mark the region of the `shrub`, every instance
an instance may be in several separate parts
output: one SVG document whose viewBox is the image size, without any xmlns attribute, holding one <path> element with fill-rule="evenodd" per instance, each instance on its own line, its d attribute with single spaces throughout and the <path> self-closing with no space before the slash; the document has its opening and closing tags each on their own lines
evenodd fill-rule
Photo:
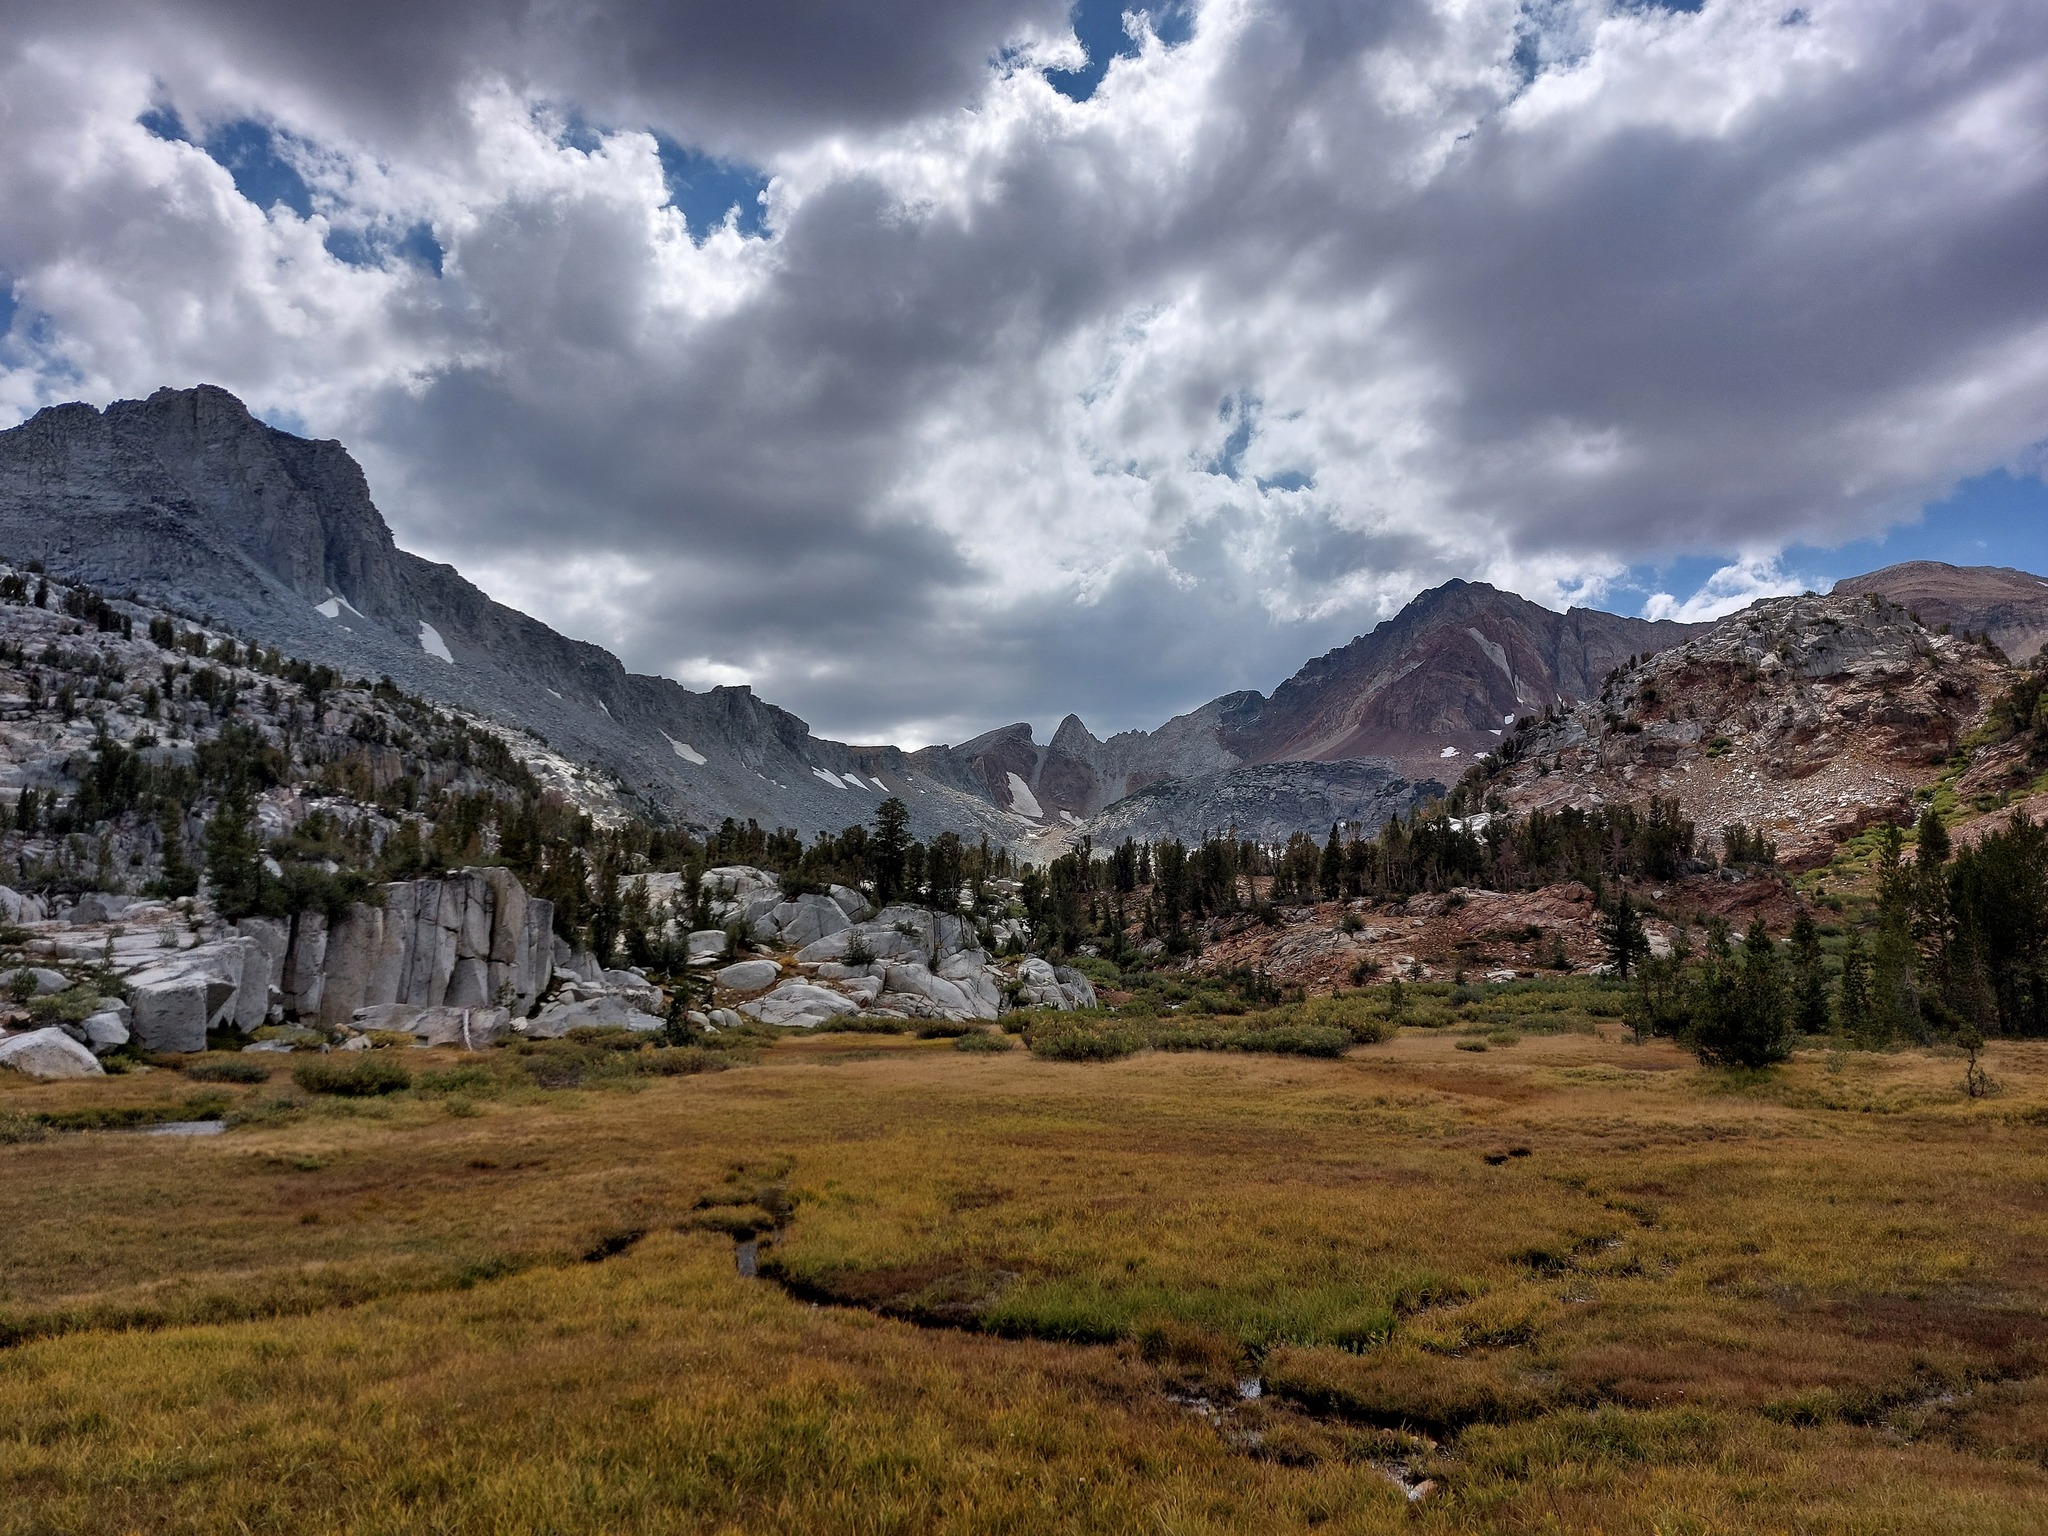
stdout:
<svg viewBox="0 0 2048 1536">
<path fill-rule="evenodd" d="M 1033 1055 L 1048 1060 L 1073 1062 L 1114 1060 L 1126 1057 L 1143 1048 L 1148 1043 L 1140 1031 L 1118 1026 L 1096 1026 L 1057 1016 L 1028 1026 L 1024 1038 Z"/>
<path fill-rule="evenodd" d="M 679 1076 L 726 1070 L 729 1064 L 719 1056 L 700 1047 L 684 1046 L 654 1049 L 641 1052 L 633 1058 L 634 1069 L 643 1076 Z"/>
<path fill-rule="evenodd" d="M 194 1061 L 184 1068 L 185 1075 L 194 1081 L 250 1084 L 268 1081 L 269 1071 L 266 1065 L 258 1061 L 231 1056 L 225 1059 Z"/>
<path fill-rule="evenodd" d="M 371 1097 L 402 1091 L 412 1086 L 412 1072 L 402 1065 L 383 1056 L 366 1054 L 352 1061 L 324 1057 L 307 1060 L 293 1069 L 293 1080 L 308 1093 L 355 1097 Z"/>
<path fill-rule="evenodd" d="M 5 1145 L 40 1140 L 49 1134 L 49 1127 L 33 1117 L 6 1110 L 0 1110 L 0 1145 Z"/>
<path fill-rule="evenodd" d="M 1093 956 L 1079 956 L 1071 959 L 1069 963 L 1072 968 L 1079 971 L 1098 987 L 1120 987 L 1123 979 L 1121 969 L 1109 959 Z"/>
<path fill-rule="evenodd" d="M 1227 1048 L 1283 1054 L 1331 1058 L 1342 1056 L 1355 1042 L 1351 1034 L 1343 1028 L 1308 1024 L 1294 1024 L 1238 1032 Z"/>
<path fill-rule="evenodd" d="M 911 1027 L 907 1020 L 873 1017 L 856 1013 L 838 1015 L 821 1021 L 813 1027 L 813 1034 L 836 1033 L 877 1034 L 897 1035 L 907 1032 Z"/>
<path fill-rule="evenodd" d="M 983 1030 L 975 1030 L 959 1036 L 954 1043 L 954 1048 L 959 1051 L 977 1053 L 1001 1053 L 1013 1048 L 1010 1039 L 1002 1033 Z"/>
<path fill-rule="evenodd" d="M 918 1022 L 914 1031 L 916 1038 L 924 1040 L 961 1037 L 975 1028 L 973 1024 L 943 1019 L 931 1019 Z"/>
</svg>

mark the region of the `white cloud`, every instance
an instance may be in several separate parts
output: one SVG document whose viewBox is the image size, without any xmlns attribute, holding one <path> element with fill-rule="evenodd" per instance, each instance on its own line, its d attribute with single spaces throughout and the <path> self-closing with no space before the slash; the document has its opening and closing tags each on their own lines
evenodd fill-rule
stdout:
<svg viewBox="0 0 2048 1536">
<path fill-rule="evenodd" d="M 223 0 L 33 7 L 0 1 L 0 265 L 22 309 L 0 356 L 0 415 L 208 379 L 356 449 L 400 538 L 558 626 L 695 686 L 744 682 L 833 732 L 897 741 L 1080 710 L 1098 729 L 1149 723 L 1232 687 L 1265 686 L 1443 578 L 1480 577 L 1553 603 L 1596 601 L 1631 566 L 1747 550 L 1693 595 L 1658 594 L 1652 611 L 1693 618 L 1787 587 L 1772 552 L 1869 534 L 1971 474 L 2026 453 L 2048 416 L 2048 14 L 2026 0 L 1811 0 L 1715 0 L 1695 15 L 1571 0 L 1541 6 L 1543 71 L 1526 81 L 1514 55 L 1527 8 L 1506 0 L 1208 0 L 1190 42 L 1117 61 L 1092 101 L 1069 103 L 1026 64 L 1072 49 L 1057 0 L 954 4 L 882 30 L 849 9 L 838 53 L 708 7 L 677 15 L 606 1 L 610 26 L 572 35 L 498 0 L 385 11 L 350 28 Z M 204 152 L 149 135 L 134 119 L 167 97 L 195 124 L 256 115 L 292 132 L 317 211 L 256 210 Z M 770 173 L 770 240 L 690 230 L 669 206 L 653 129 Z M 330 220 L 434 228 L 445 268 L 347 266 L 322 247 Z M 572 119 L 605 130 L 568 147 Z"/>
<path fill-rule="evenodd" d="M 1669 593 L 1654 593 L 1644 605 L 1643 616 L 1651 620 L 1706 621 L 1721 618 L 1763 598 L 1786 596 L 1815 589 L 1819 584 L 1802 577 L 1785 573 L 1774 556 L 1757 556 L 1739 560 L 1718 569 L 1688 598 L 1681 600 Z"/>
</svg>

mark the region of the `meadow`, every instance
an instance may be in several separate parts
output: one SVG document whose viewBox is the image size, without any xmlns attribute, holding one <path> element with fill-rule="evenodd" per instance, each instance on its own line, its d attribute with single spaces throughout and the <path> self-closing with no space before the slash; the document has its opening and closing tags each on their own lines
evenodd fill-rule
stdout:
<svg viewBox="0 0 2048 1536">
<path fill-rule="evenodd" d="M 2032 1532 L 2048 1526 L 2048 1045 L 1997 1043 L 1987 1056 L 1998 1093 L 1969 1099 L 1955 1055 L 1809 1048 L 1768 1076 L 1715 1072 L 1557 990 L 1471 1002 L 1421 995 L 1405 1027 L 1334 1057 L 1170 1048 L 1086 1061 L 894 1036 L 827 1034 L 649 1064 L 590 1043 L 522 1056 L 406 1051 L 413 1086 L 355 1097 L 303 1091 L 280 1056 L 264 1082 L 220 1081 L 210 1059 L 84 1083 L 0 1085 L 0 1532 L 1259 1532 L 1263 1531 Z M 220 1136 L 151 1136 L 136 1127 L 197 1112 L 228 1115 Z"/>
</svg>

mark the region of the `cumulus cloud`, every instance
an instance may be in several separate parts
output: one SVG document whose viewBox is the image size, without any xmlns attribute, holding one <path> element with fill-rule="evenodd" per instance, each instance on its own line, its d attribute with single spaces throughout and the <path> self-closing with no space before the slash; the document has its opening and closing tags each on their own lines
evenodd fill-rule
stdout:
<svg viewBox="0 0 2048 1536">
<path fill-rule="evenodd" d="M 1654 620 L 1697 622 L 1721 618 L 1763 598 L 1793 595 L 1818 588 L 1819 583 L 1783 571 L 1776 556 L 1756 556 L 1734 561 L 1713 572 L 1694 593 L 1684 600 L 1665 592 L 1654 593 L 1644 606 L 1644 616 Z"/>
<path fill-rule="evenodd" d="M 0 4 L 0 274 L 17 307 L 0 355 L 0 415 L 207 379 L 359 453 L 402 542 L 457 564 L 497 596 L 693 685 L 742 679 L 836 735 L 919 741 L 1077 709 L 1101 730 L 1149 723 L 1233 687 L 1264 687 L 1443 578 L 1480 577 L 1554 603 L 1595 600 L 1632 565 L 1745 550 L 1691 597 L 1654 597 L 1658 616 L 1702 617 L 1790 584 L 1773 552 L 1870 534 L 1989 466 L 2025 463 L 2048 417 L 2048 15 L 2026 0 L 1710 0 L 1695 10 L 1601 0 L 1217 0 L 1141 16 L 1090 96 L 1045 71 L 1082 59 L 1062 4 L 996 0 L 881 8 L 834 0 L 770 7 L 468 3 L 334 11 L 205 0 Z M 257 124 L 307 190 L 297 206 L 256 207 L 206 145 L 234 123 Z M 688 202 L 673 174 L 680 154 L 729 162 L 768 187 L 758 233 Z M 441 269 L 404 253 L 412 230 L 429 230 Z M 174 110 L 192 143 L 140 124 Z"/>
</svg>

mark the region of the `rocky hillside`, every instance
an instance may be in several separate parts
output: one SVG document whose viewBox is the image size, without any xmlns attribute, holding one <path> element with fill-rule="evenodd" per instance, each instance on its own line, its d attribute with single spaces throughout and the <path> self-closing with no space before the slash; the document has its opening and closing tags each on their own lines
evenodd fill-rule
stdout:
<svg viewBox="0 0 2048 1536">
<path fill-rule="evenodd" d="M 1293 762 L 1245 766 L 1191 780 L 1162 782 L 1129 795 L 1084 825 L 1099 846 L 1112 846 L 1130 837 L 1144 843 L 1172 838 L 1191 843 L 1234 830 L 1238 836 L 1276 845 L 1295 833 L 1339 824 L 1364 836 L 1374 833 L 1392 817 L 1445 793 L 1447 786 L 1437 779 L 1404 779 L 1389 759 L 1348 759 L 1331 763 Z"/>
<path fill-rule="evenodd" d="M 1854 601 L 1877 595 L 1901 614 L 1840 679 L 1800 669 L 1834 664 L 1816 653 L 1796 661 L 1712 627 L 1657 623 L 1577 608 L 1561 614 L 1483 584 L 1455 581 L 1426 593 L 1370 633 L 1310 662 L 1271 693 L 1230 693 L 1154 729 L 1098 738 L 1072 714 L 1042 746 L 1024 723 L 914 752 L 831 742 L 742 686 L 699 692 L 626 670 L 616 658 L 492 601 L 453 570 L 400 551 L 347 451 L 264 426 L 227 392 L 204 386 L 108 406 L 55 406 L 0 436 L 0 555 L 360 679 L 379 679 L 520 736 L 582 794 L 661 824 L 709 828 L 729 817 L 816 835 L 867 821 L 888 795 L 904 800 L 918 836 L 946 831 L 1046 858 L 1077 836 L 1196 836 L 1239 818 L 1242 832 L 1277 840 L 1340 820 L 1368 826 L 1510 742 L 1517 719 L 1548 714 L 1567 721 L 1510 750 L 1589 776 L 1579 789 L 1532 781 L 1515 792 L 1530 798 L 1633 792 L 1645 773 L 1698 799 L 1704 816 L 1780 821 L 1803 843 L 1924 781 L 1929 757 L 1975 704 L 1971 678 L 1881 682 L 1859 703 L 1857 679 L 1902 669 L 1900 623 L 1957 657 L 1976 634 L 2020 660 L 2048 641 L 2048 583 L 2022 572 L 1913 563 L 1840 583 L 1842 632 L 1864 625 Z M 1688 643 L 1700 665 L 1764 679 L 1756 699 L 1671 667 Z M 1683 705 L 1644 703 L 1632 717 L 1597 697 L 1613 673 Z M 1803 785 L 1775 811 L 1760 785 Z M 1780 623 L 1776 607 L 1750 610 L 1756 634 Z M 1902 718 L 1867 738 L 1859 720 Z M 1748 721 L 1756 711 L 1790 713 L 1773 725 Z M 1777 672 L 1799 679 L 1779 700 Z"/>
<path fill-rule="evenodd" d="M 865 820 L 890 792 L 906 800 L 916 828 L 1005 837 L 1016 825 L 982 798 L 930 778 L 893 747 L 860 752 L 812 735 L 802 721 L 739 687 L 692 692 L 667 679 L 632 674 L 602 648 L 571 640 L 487 597 L 453 570 L 398 550 L 357 465 L 339 443 L 309 441 L 261 424 L 225 390 L 204 386 L 96 408 L 81 404 L 52 407 L 0 436 L 0 558 L 44 563 L 51 572 L 193 618 L 355 677 L 391 677 L 406 692 L 457 706 L 543 738 L 567 759 L 598 765 L 636 808 L 659 820 L 709 826 L 728 816 L 815 833 Z"/>
<path fill-rule="evenodd" d="M 1880 594 L 1901 605 L 1929 627 L 1966 635 L 1984 635 L 2016 662 L 2032 659 L 2048 641 L 2048 581 L 2026 572 L 1998 567 L 1962 567 L 1922 560 L 1900 564 L 1838 582 L 1832 590 L 1838 595 Z"/>
<path fill-rule="evenodd" d="M 1783 862 L 1794 868 L 1826 863 L 1836 843 L 1876 821 L 1906 819 L 1914 794 L 1943 775 L 2013 669 L 1984 643 L 1933 630 L 1899 603 L 1871 593 L 1773 599 L 1757 603 L 1677 647 L 1614 671 L 1591 700 L 1514 731 L 1495 753 L 1491 786 L 1516 811 L 1673 797 L 1709 836 L 1738 822 L 1775 840 Z"/>
<path fill-rule="evenodd" d="M 1029 725 L 1012 725 L 955 747 L 927 749 L 912 756 L 922 770 L 1048 827 L 1079 824 L 1143 790 L 1144 800 L 1087 829 L 1101 842 L 1134 827 L 1203 828 L 1229 803 L 1242 804 L 1280 836 L 1348 817 L 1325 814 L 1357 796 L 1368 770 L 1212 780 L 1248 765 L 1371 762 L 1374 771 L 1416 783 L 1457 778 L 1470 762 L 1492 749 L 1519 716 L 1589 698 L 1614 666 L 1678 643 L 1708 627 L 1633 619 L 1579 608 L 1560 614 L 1482 583 L 1452 582 L 1423 594 L 1367 635 L 1310 662 L 1267 697 L 1252 690 L 1225 695 L 1150 732 L 1131 731 L 1099 741 L 1075 715 L 1064 719 L 1050 744 L 1037 745 Z M 1312 819 L 1289 822 L 1290 805 Z"/>
</svg>

